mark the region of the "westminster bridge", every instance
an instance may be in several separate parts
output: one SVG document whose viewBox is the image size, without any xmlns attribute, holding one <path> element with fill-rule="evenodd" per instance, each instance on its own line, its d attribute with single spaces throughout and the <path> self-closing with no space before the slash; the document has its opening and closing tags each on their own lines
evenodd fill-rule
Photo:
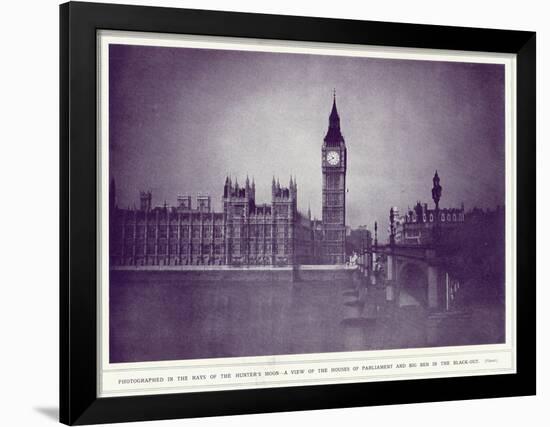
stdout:
<svg viewBox="0 0 550 427">
<path fill-rule="evenodd" d="M 427 309 L 431 312 L 441 312 L 454 310 L 460 284 L 446 269 L 439 254 L 440 250 L 435 245 L 424 245 L 388 244 L 386 245 L 375 245 L 365 250 L 358 261 L 360 273 L 363 277 L 367 287 L 383 288 L 387 302 L 393 302 L 397 307 L 412 305 L 420 306 Z"/>
</svg>

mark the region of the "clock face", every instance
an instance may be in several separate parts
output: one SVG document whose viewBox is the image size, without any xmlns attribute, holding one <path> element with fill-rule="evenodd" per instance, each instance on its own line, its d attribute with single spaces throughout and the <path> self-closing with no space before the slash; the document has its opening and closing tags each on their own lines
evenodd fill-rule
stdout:
<svg viewBox="0 0 550 427">
<path fill-rule="evenodd" d="M 335 151 L 331 151 L 327 153 L 326 159 L 329 164 L 333 166 L 338 165 L 340 160 L 340 156 L 338 152 Z"/>
</svg>

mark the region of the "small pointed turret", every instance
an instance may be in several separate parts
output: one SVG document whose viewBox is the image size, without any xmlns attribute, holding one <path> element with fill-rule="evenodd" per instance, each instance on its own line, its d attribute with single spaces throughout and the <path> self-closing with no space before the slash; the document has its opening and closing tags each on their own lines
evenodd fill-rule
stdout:
<svg viewBox="0 0 550 427">
<path fill-rule="evenodd" d="M 273 175 L 272 182 L 272 198 L 274 198 L 276 193 L 276 185 L 275 178 Z"/>
<path fill-rule="evenodd" d="M 230 183 L 229 178 L 226 174 L 226 179 L 224 185 L 223 197 L 226 198 L 229 196 L 230 187 Z"/>
</svg>

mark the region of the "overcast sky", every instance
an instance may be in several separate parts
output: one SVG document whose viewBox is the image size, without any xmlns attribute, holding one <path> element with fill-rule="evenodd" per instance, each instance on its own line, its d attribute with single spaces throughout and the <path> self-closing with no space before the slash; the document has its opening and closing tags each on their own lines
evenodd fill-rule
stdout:
<svg viewBox="0 0 550 427">
<path fill-rule="evenodd" d="M 443 189 L 441 206 L 493 207 L 504 202 L 504 66 L 496 65 L 386 59 L 352 58 L 311 55 L 115 45 L 110 46 L 110 174 L 116 179 L 118 206 L 139 205 L 139 189 L 152 189 L 154 205 L 175 204 L 178 195 L 211 194 L 215 210 L 220 210 L 225 175 L 230 174 L 244 184 L 246 174 L 255 178 L 257 203 L 270 202 L 272 175 L 287 185 L 290 174 L 297 176 L 299 211 L 306 212 L 310 203 L 313 216 L 321 217 L 321 144 L 327 129 L 334 87 L 343 133 L 348 151 L 347 192 L 347 223 L 354 227 L 361 224 L 387 223 L 390 206 L 398 206 L 402 212 L 419 201 L 431 203 L 432 175 L 438 169 Z"/>
</svg>

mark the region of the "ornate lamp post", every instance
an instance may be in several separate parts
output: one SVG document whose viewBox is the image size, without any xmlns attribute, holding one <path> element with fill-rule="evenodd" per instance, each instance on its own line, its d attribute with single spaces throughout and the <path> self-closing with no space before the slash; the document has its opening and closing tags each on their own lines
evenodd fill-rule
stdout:
<svg viewBox="0 0 550 427">
<path fill-rule="evenodd" d="M 376 250 L 378 247 L 378 243 L 377 234 L 378 226 L 376 221 L 375 220 L 374 227 L 375 234 L 374 239 L 374 246 Z"/>
<path fill-rule="evenodd" d="M 395 245 L 395 213 L 393 207 L 390 210 L 390 245 L 393 246 Z"/>
<path fill-rule="evenodd" d="M 371 270 L 373 274 L 373 280 L 372 284 L 376 286 L 377 280 L 377 262 L 378 252 L 377 254 L 378 248 L 378 239 L 377 235 L 378 227 L 377 223 L 375 220 L 374 227 L 374 250 L 372 251 L 371 258 Z"/>
<path fill-rule="evenodd" d="M 437 243 L 440 238 L 440 222 L 439 207 L 439 203 L 442 193 L 442 187 L 440 184 L 440 178 L 436 169 L 433 179 L 432 198 L 435 204 L 435 212 L 436 220 L 434 230 L 434 239 Z"/>
</svg>

